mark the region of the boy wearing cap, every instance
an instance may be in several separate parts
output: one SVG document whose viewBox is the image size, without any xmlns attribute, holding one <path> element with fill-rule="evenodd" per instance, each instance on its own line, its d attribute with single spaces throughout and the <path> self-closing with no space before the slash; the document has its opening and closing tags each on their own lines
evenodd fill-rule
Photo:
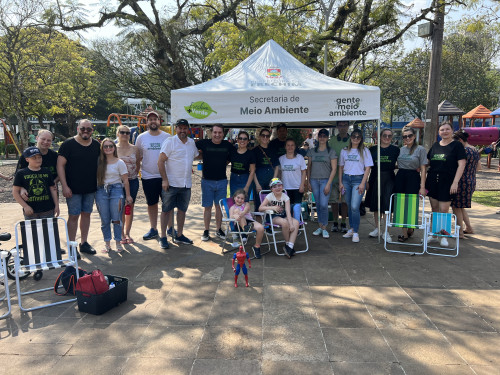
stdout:
<svg viewBox="0 0 500 375">
<path fill-rule="evenodd" d="M 13 197 L 23 208 L 25 220 L 54 217 L 59 215 L 59 204 L 57 195 L 57 191 L 53 176 L 49 169 L 41 167 L 42 161 L 42 155 L 40 151 L 37 147 L 29 147 L 23 152 L 23 156 L 28 163 L 28 167 L 21 169 L 16 173 L 13 185 Z M 26 189 L 28 193 L 28 201 L 23 200 L 20 193 L 22 188 Z"/>
</svg>

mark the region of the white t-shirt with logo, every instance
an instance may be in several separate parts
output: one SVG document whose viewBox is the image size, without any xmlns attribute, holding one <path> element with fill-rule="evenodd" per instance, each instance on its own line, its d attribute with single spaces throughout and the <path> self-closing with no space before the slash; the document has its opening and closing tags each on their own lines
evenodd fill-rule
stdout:
<svg viewBox="0 0 500 375">
<path fill-rule="evenodd" d="M 279 160 L 282 173 L 282 179 L 284 189 L 298 190 L 300 188 L 301 180 L 301 171 L 306 170 L 307 168 L 304 157 L 298 153 L 293 159 L 288 159 L 285 154 L 280 157 Z"/>
<path fill-rule="evenodd" d="M 142 156 L 141 173 L 142 178 L 145 179 L 161 178 L 158 167 L 158 160 L 163 142 L 168 138 L 172 136 L 166 132 L 160 131 L 160 134 L 153 136 L 148 131 L 141 134 L 137 137 L 136 145 L 139 149 L 139 151 Z"/>
<path fill-rule="evenodd" d="M 161 153 L 164 153 L 168 158 L 165 164 L 166 171 L 170 186 L 181 188 L 192 188 L 192 164 L 195 157 L 199 155 L 199 151 L 196 147 L 193 139 L 188 138 L 186 143 L 182 142 L 176 134 L 175 136 L 168 138 L 163 144 L 161 148 Z"/>
<path fill-rule="evenodd" d="M 343 173 L 350 175 L 363 175 L 366 167 L 372 167 L 374 164 L 369 149 L 365 147 L 363 154 L 363 160 L 361 160 L 358 148 L 353 148 L 348 151 L 347 148 L 342 149 L 339 161 L 339 165 L 344 167 Z"/>
</svg>

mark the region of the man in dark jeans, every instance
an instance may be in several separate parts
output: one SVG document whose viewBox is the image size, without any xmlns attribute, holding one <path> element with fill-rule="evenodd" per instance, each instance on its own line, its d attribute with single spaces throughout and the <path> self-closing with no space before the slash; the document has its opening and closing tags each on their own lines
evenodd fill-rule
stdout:
<svg viewBox="0 0 500 375">
<path fill-rule="evenodd" d="M 60 148 L 57 163 L 57 173 L 61 181 L 63 195 L 66 199 L 68 210 L 68 233 L 70 241 L 75 241 L 79 218 L 80 220 L 80 232 L 81 240 L 79 248 L 82 253 L 93 254 L 97 253 L 87 241 L 90 224 L 90 216 L 92 212 L 97 186 L 97 165 L 100 152 L 100 145 L 98 141 L 92 138 L 93 128 L 92 123 L 87 119 L 81 119 L 77 128 L 77 135 L 64 141 Z"/>
</svg>

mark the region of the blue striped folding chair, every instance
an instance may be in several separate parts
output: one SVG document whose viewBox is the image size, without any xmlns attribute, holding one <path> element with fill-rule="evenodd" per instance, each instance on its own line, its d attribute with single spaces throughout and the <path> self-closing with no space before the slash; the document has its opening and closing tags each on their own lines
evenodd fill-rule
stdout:
<svg viewBox="0 0 500 375">
<path fill-rule="evenodd" d="M 23 296 L 45 291 L 54 291 L 54 286 L 35 290 L 21 291 L 20 277 L 27 272 L 48 271 L 48 270 L 57 269 L 71 265 L 78 269 L 77 256 L 77 243 L 69 240 L 66 221 L 62 218 L 47 218 L 22 221 L 16 223 L 15 227 L 16 249 L 10 251 L 14 257 L 14 267 L 18 300 L 19 305 L 22 311 L 30 311 L 60 304 L 76 301 L 76 298 L 68 299 L 27 308 L 23 308 L 22 299 Z M 63 246 L 66 246 L 66 254 L 63 253 Z M 60 237 L 60 235 L 65 235 L 65 239 Z M 54 294 L 54 298 L 61 298 Z M 22 256 L 22 263 L 20 258 Z"/>
<path fill-rule="evenodd" d="M 4 289 L 4 295 L 0 298 L 0 302 L 6 301 L 7 307 L 7 312 L 0 316 L 0 320 L 6 318 L 11 315 L 11 303 L 9 289 L 7 274 L 7 266 L 6 259 L 10 254 L 6 251 L 0 251 L 0 279 L 3 283 Z"/>
<path fill-rule="evenodd" d="M 451 213 L 441 213 L 433 212 L 427 220 L 427 235 L 425 239 L 425 244 L 426 252 L 431 255 L 451 257 L 456 257 L 459 253 L 459 232 L 460 226 L 457 225 L 456 216 Z M 428 243 L 436 237 L 439 241 L 439 246 L 432 246 Z M 450 239 L 451 245 L 448 240 L 448 239 Z"/>
</svg>

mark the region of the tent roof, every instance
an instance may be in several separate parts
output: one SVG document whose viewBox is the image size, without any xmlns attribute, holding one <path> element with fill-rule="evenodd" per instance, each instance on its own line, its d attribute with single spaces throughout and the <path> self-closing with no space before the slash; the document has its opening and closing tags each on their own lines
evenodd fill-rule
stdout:
<svg viewBox="0 0 500 375">
<path fill-rule="evenodd" d="M 490 115 L 495 116 L 500 116 L 500 108 L 497 109 L 490 113 Z"/>
<path fill-rule="evenodd" d="M 477 118 L 475 119 L 484 118 L 492 118 L 491 114 L 491 111 L 482 105 L 478 105 L 478 106 L 463 116 L 463 118 Z"/>
<path fill-rule="evenodd" d="M 380 88 L 373 86 L 361 85 L 328 77 L 307 67 L 271 39 L 232 70 L 212 80 L 196 85 L 172 91 L 172 101 L 171 105 L 172 121 L 183 118 L 194 124 L 213 124 L 220 123 L 238 126 L 246 125 L 267 126 L 271 123 L 285 122 L 292 126 L 305 126 L 314 124 L 315 127 L 330 126 L 339 120 L 378 120 L 380 116 Z"/>
<path fill-rule="evenodd" d="M 425 124 L 420 118 L 416 118 L 406 125 L 407 126 L 413 128 L 417 128 L 421 129 L 425 128 Z"/>
<path fill-rule="evenodd" d="M 439 116 L 458 115 L 463 115 L 465 112 L 457 107 L 453 104 L 447 100 L 445 100 L 439 104 L 438 109 L 438 114 Z"/>
</svg>

